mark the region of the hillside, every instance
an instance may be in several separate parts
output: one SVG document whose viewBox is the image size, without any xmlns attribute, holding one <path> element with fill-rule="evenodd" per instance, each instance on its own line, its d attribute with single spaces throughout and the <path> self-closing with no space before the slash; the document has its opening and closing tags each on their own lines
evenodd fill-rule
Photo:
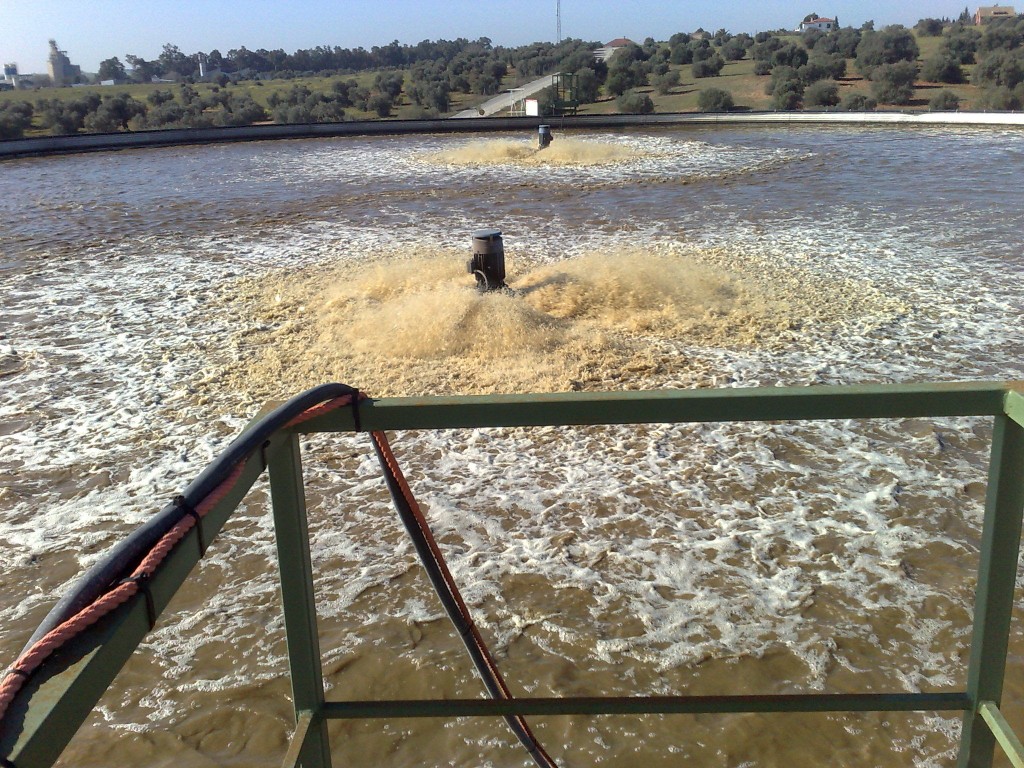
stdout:
<svg viewBox="0 0 1024 768">
<path fill-rule="evenodd" d="M 594 44 L 568 40 L 558 46 L 538 44 L 517 49 L 493 48 L 481 41 L 457 41 L 445 47 L 438 43 L 390 51 L 391 60 L 417 60 L 409 66 L 379 67 L 353 72 L 332 70 L 318 74 L 271 70 L 219 74 L 214 82 L 154 83 L 0 91 L 0 138 L 52 134 L 266 123 L 292 123 L 446 116 L 477 105 L 491 96 L 551 71 L 576 72 L 579 79 L 580 114 L 606 114 L 627 111 L 681 112 L 698 111 L 701 91 L 719 89 L 730 94 L 734 111 L 837 108 L 926 110 L 935 94 L 943 93 L 950 107 L 968 110 L 1020 108 L 1024 86 L 1012 80 L 1014 71 L 1024 70 L 1024 20 L 1023 16 L 981 30 L 957 24 L 937 27 L 938 34 L 923 34 L 921 29 L 888 28 L 878 31 L 846 28 L 825 34 L 760 33 L 756 36 L 681 32 L 662 42 L 648 41 L 618 50 L 606 64 L 593 59 Z M 895 68 L 914 81 L 884 91 L 861 73 Z M 950 66 L 961 83 L 945 84 L 922 80 L 923 72 L 935 72 L 936 57 L 959 57 Z M 873 66 L 865 67 L 863 39 L 883 48 Z M 1001 69 L 990 61 L 1000 55 L 1010 62 Z M 789 92 L 786 100 L 771 93 L 772 88 Z M 987 67 L 981 78 L 974 76 L 979 66 Z M 972 62 L 989 58 L 985 66 Z"/>
</svg>

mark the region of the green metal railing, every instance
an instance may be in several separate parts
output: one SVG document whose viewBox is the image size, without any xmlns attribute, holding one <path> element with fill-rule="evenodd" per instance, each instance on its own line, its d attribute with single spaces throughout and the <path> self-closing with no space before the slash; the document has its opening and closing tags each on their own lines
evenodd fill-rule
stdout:
<svg viewBox="0 0 1024 768">
<path fill-rule="evenodd" d="M 356 431 L 355 413 L 346 407 L 272 434 L 241 462 L 239 480 L 205 517 L 202 529 L 192 529 L 174 549 L 148 585 L 151 603 L 138 594 L 63 647 L 30 679 L 8 711 L 0 731 L 0 757 L 18 768 L 52 765 L 150 627 L 150 610 L 161 612 L 201 556 L 201 547 L 213 538 L 263 470 L 268 468 L 281 570 L 281 585 L 297 727 L 283 765 L 319 768 L 331 765 L 326 724 L 330 719 L 528 715 L 620 715 L 697 713 L 864 711 L 959 711 L 964 714 L 958 768 L 985 768 L 991 765 L 997 740 L 1016 767 L 1024 768 L 1024 749 L 1000 712 L 1024 505 L 1024 382 L 962 384 L 740 389 L 363 400 L 357 413 L 362 431 L 653 423 L 768 421 L 978 416 L 993 417 L 993 432 L 966 690 L 934 693 L 828 694 L 746 696 L 680 696 L 327 702 L 324 694 L 298 437 L 300 433 Z"/>
</svg>

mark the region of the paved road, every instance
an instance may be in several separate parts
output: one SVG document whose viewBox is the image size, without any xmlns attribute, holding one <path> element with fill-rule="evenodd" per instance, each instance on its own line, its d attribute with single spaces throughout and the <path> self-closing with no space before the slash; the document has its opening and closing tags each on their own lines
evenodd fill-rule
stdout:
<svg viewBox="0 0 1024 768">
<path fill-rule="evenodd" d="M 461 111 L 452 116 L 453 119 L 464 118 L 472 118 L 492 115 L 504 109 L 508 109 L 516 100 L 530 96 L 552 85 L 553 75 L 548 75 L 520 86 L 515 93 L 506 92 L 491 98 L 474 108 Z"/>
</svg>

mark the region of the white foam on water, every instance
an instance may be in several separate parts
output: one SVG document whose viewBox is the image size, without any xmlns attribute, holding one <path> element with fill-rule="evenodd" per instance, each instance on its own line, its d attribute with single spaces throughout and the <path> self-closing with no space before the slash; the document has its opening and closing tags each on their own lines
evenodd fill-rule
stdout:
<svg viewBox="0 0 1024 768">
<path fill-rule="evenodd" d="M 790 653 L 802 666 L 796 684 L 815 691 L 843 684 L 847 673 L 869 670 L 871 685 L 917 692 L 958 683 L 955 659 L 968 643 L 971 568 L 977 552 L 981 502 L 968 488 L 983 483 L 987 425 L 979 419 L 581 429 L 500 429 L 397 435 L 396 449 L 483 630 L 503 657 L 530 646 L 550 666 L 560 660 L 591 669 L 612 692 L 638 682 L 651 692 L 669 692 L 699 666 Z M 252 392 L 219 389 L 226 368 L 244 368 L 271 328 L 238 312 L 241 278 L 338 262 L 367 263 L 405 248 L 463 249 L 473 222 L 458 213 L 419 221 L 415 235 L 399 228 L 377 229 L 330 217 L 283 225 L 257 239 L 243 231 L 107 243 L 75 257 L 60 247 L 28 273 L 3 273 L 5 335 L 0 341 L 0 499 L 5 628 L 37 618 L 68 579 L 178 492 L 238 430 L 259 399 Z M 708 346 L 651 333 L 646 342 L 676 364 L 665 371 L 632 371 L 619 387 L 788 385 L 1024 377 L 1019 341 L 1020 263 L 980 271 L 964 245 L 944 245 L 945 231 L 909 240 L 904 229 L 838 216 L 826 235 L 798 220 L 757 225 L 727 214 L 685 236 L 642 223 L 627 233 L 512 214 L 518 233 L 505 246 L 540 265 L 620 250 L 639 241 L 664 257 L 684 250 L 710 266 L 750 272 L 779 287 L 801 274 L 794 292 L 818 280 L 861 285 L 849 305 L 806 317 L 777 344 Z M 127 683 L 100 710 L 113 727 L 135 731 L 175 722 L 182 699 L 278 681 L 286 664 L 272 528 L 262 488 L 231 521 L 197 572 L 201 586 L 184 595 L 142 648 L 159 676 L 144 687 Z M 343 663 L 384 644 L 373 626 L 382 621 L 427 628 L 443 618 L 435 601 L 424 593 L 413 553 L 389 506 L 364 439 L 305 440 L 313 540 L 326 665 Z M 269 183 L 301 183 L 304 173 L 351 181 L 408 179 L 411 187 L 471 182 L 487 169 L 431 161 L 451 140 L 432 138 L 318 148 L 304 154 L 254 156 L 252 163 Z M 770 167 L 777 154 L 669 138 L 615 138 L 644 156 L 599 168 L 592 179 L 620 184 Z M 510 183 L 572 183 L 571 168 L 513 168 Z M 934 716 L 920 730 L 957 736 L 953 719 Z M 931 746 L 914 764 L 933 765 L 945 755 Z M 3 647 L 12 653 L 24 638 L 4 629 Z M 388 651 L 401 660 L 416 656 L 412 647 Z M 522 681 L 532 691 L 552 684 L 539 678 Z"/>
<path fill-rule="evenodd" d="M 766 152 L 760 148 L 718 145 L 666 136 L 631 136 L 610 133 L 560 134 L 551 148 L 555 159 L 549 161 L 543 153 L 535 154 L 536 140 L 497 138 L 484 139 L 447 136 L 423 137 L 414 142 L 403 139 L 374 139 L 363 142 L 343 141 L 317 146 L 302 154 L 267 152 L 243 170 L 246 175 L 256 173 L 266 183 L 299 184 L 310 173 L 345 184 L 378 180 L 386 184 L 401 182 L 429 189 L 444 188 L 454 174 L 468 183 L 486 182 L 488 188 L 497 183 L 504 187 L 515 185 L 552 185 L 571 184 L 575 187 L 653 181 L 681 182 L 761 172 L 804 157 L 809 153 L 780 148 Z M 559 150 L 559 145 L 567 143 L 577 152 Z"/>
</svg>

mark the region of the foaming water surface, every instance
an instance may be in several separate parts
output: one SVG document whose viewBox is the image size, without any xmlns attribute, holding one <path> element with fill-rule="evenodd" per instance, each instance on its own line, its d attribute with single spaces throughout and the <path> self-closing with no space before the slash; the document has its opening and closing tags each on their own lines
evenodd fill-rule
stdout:
<svg viewBox="0 0 1024 768">
<path fill-rule="evenodd" d="M 708 129 L 558 134 L 547 159 L 523 139 L 438 137 L 342 139 L 153 150 L 10 162 L 0 167 L 0 531 L 0 653 L 10 660 L 73 575 L 184 487 L 263 402 L 326 380 L 342 380 L 375 395 L 1024 378 L 1020 331 L 1023 211 L 1016 193 L 1024 166 L 1024 134 L 966 129 Z M 944 690 L 963 686 L 990 426 L 984 419 L 787 423 L 399 433 L 395 448 L 514 691 L 523 695 Z M 235 517 L 61 760 L 65 765 L 279 765 L 291 724 L 272 528 L 262 484 Z M 362 437 L 304 440 L 325 676 L 333 699 L 479 695 L 479 686 L 415 562 Z M 541 718 L 533 725 L 551 753 L 564 765 L 698 764 L 760 766 L 838 764 L 943 766 L 955 763 L 956 717 L 863 714 L 644 718 Z M 443 724 L 404 721 L 332 727 L 337 758 L 355 765 L 525 765 L 500 723 L 471 719 Z M 513 294 L 478 295 L 463 271 L 472 230 L 485 226 L 503 230 Z M 1020 632 L 1015 630 L 1005 705 L 1012 722 L 1024 712 Z"/>
</svg>

